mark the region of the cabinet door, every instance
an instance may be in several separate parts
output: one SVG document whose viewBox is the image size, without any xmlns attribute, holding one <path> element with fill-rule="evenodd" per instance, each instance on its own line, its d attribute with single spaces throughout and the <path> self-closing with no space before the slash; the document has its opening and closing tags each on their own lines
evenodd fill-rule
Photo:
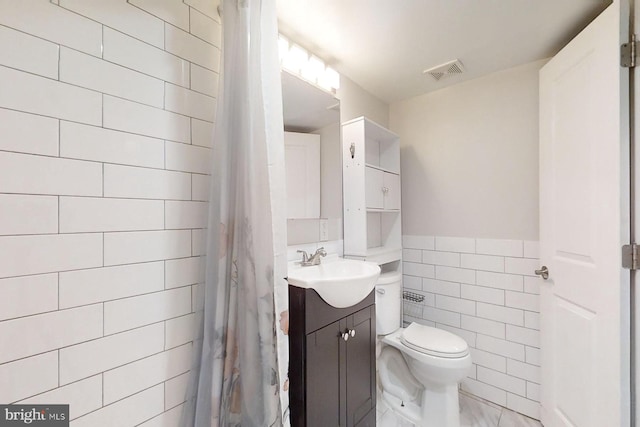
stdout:
<svg viewBox="0 0 640 427">
<path fill-rule="evenodd" d="M 341 369 L 340 363 L 341 355 L 340 320 L 307 335 L 306 386 L 306 426 L 311 427 L 341 426 L 340 417 L 341 400 L 344 400 L 344 395 L 340 393 L 341 387 L 340 375 Z"/>
<path fill-rule="evenodd" d="M 383 191 L 384 183 L 384 172 L 374 168 L 366 167 L 365 170 L 365 187 L 366 207 L 370 209 L 384 209 L 384 195 Z"/>
<path fill-rule="evenodd" d="M 375 407 L 376 392 L 375 355 L 375 306 L 370 306 L 348 317 L 347 321 L 348 329 L 354 331 L 346 343 L 346 357 L 347 397 L 346 401 L 347 419 L 347 427 L 357 426 Z"/>
<path fill-rule="evenodd" d="M 399 210 L 401 207 L 401 195 L 400 176 L 396 174 L 390 173 L 385 172 L 383 178 L 383 185 L 386 189 L 384 196 L 384 208 L 391 210 Z"/>
<path fill-rule="evenodd" d="M 287 218 L 320 218 L 320 135 L 289 132 L 285 132 L 285 161 L 287 205 Z"/>
</svg>

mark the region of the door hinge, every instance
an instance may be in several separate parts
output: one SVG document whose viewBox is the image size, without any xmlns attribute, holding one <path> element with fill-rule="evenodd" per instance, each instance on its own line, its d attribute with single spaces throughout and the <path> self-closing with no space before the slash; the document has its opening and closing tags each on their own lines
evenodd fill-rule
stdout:
<svg viewBox="0 0 640 427">
<path fill-rule="evenodd" d="M 636 65 L 636 61 L 638 53 L 637 48 L 636 36 L 635 34 L 631 36 L 631 42 L 627 43 L 621 45 L 621 66 L 628 68 L 634 68 Z"/>
<path fill-rule="evenodd" d="M 635 270 L 639 269 L 639 252 L 640 252 L 638 244 L 632 243 L 634 244 L 624 245 L 622 247 L 622 267 L 626 269 Z"/>
</svg>

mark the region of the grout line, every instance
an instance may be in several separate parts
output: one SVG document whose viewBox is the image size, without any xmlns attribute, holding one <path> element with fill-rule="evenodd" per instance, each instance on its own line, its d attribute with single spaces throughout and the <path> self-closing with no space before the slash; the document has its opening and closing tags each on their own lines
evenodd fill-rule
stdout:
<svg viewBox="0 0 640 427">
<path fill-rule="evenodd" d="M 75 84 L 65 81 L 61 81 L 45 76 L 28 71 L 0 64 L 0 69 L 8 69 L 33 76 L 63 85 L 79 88 L 105 96 L 108 96 L 157 110 L 188 118 L 192 118 L 192 116 L 183 113 L 165 109 L 154 105 L 148 104 L 132 99 L 110 93 L 101 92 L 100 90 Z M 204 96 L 211 98 L 209 101 L 217 101 L 217 98 L 200 92 L 194 91 L 186 87 L 156 78 L 164 83 L 168 83 L 185 90 L 193 92 L 197 95 Z M 23 110 L 18 110 L 5 107 L 1 107 L 16 111 L 20 111 L 52 118 L 60 119 L 60 117 L 54 116 L 48 116 Z M 193 117 L 212 124 L 216 122 L 214 120 L 208 120 L 207 118 Z M 91 123 L 78 122 L 78 123 L 89 124 Z M 65 120 L 72 121 L 74 120 L 62 119 Z M 138 72 L 137 70 L 129 69 Z M 119 66 L 119 64 L 114 64 Z"/>
<path fill-rule="evenodd" d="M 60 69 L 61 59 L 61 49 L 62 49 L 61 45 L 57 44 L 58 50 L 58 55 L 57 74 L 57 80 L 60 81 L 61 77 Z"/>
<path fill-rule="evenodd" d="M 126 333 L 132 333 L 132 332 L 158 325 L 167 321 L 176 319 L 190 315 L 194 313 L 186 313 L 181 315 L 165 319 L 152 323 L 143 325 L 133 328 L 107 335 L 64 346 L 51 350 L 43 351 L 0 363 L 1 366 L 49 353 L 58 352 L 62 350 L 100 340 L 102 340 Z M 103 372 L 107 372 L 120 367 L 128 365 L 146 358 L 152 356 L 165 352 L 166 350 L 163 349 L 158 351 L 130 361 L 121 365 L 115 366 Z M 64 386 L 92 377 L 101 373 L 101 372 L 96 372 L 86 377 L 75 380 L 69 383 L 65 383 Z M 173 347 L 169 350 L 190 344 L 191 340 Z M 49 389 L 42 392 L 50 391 Z"/>
<path fill-rule="evenodd" d="M 191 283 L 184 285 L 176 286 L 168 288 L 157 289 L 152 291 L 133 294 L 104 300 L 85 303 L 68 307 L 60 308 L 56 310 L 51 310 L 35 313 L 20 316 L 4 319 L 0 322 L 19 320 L 37 316 L 51 314 L 63 311 L 69 311 L 81 308 L 85 308 L 108 302 L 120 301 L 133 298 L 152 295 L 184 288 L 191 287 L 198 284 Z M 113 335 L 119 333 L 119 332 L 112 334 L 104 335 L 104 324 L 103 326 L 103 337 Z M 175 317 L 180 317 L 190 314 L 188 313 Z M 104 306 L 103 308 L 103 318 L 104 316 Z M 6 362 L 2 362 L 1 364 Z"/>
<path fill-rule="evenodd" d="M 46 115 L 29 111 L 6 107 L 0 107 L 0 110 L 6 110 L 45 118 L 55 120 L 103 129 L 111 131 L 135 135 L 157 140 L 165 140 L 169 142 L 177 143 L 186 145 L 190 145 L 190 142 L 186 142 L 169 139 L 120 129 L 107 127 L 90 123 L 82 122 L 69 119 Z M 182 116 L 188 119 L 193 119 L 201 121 L 213 126 L 215 122 L 205 120 L 180 114 L 154 107 L 134 101 L 107 94 L 100 94 L 105 95 L 129 102 L 136 103 L 140 105 Z M 194 146 L 211 149 L 211 147 L 202 145 L 194 144 Z M 12 151 L 8 150 L 3 150 L 6 151 Z"/>
<path fill-rule="evenodd" d="M 58 125 L 58 132 L 57 151 L 57 157 L 60 157 L 61 155 L 61 133 L 62 121 L 61 119 L 57 119 Z"/>
<path fill-rule="evenodd" d="M 57 233 L 54 234 L 61 234 L 60 227 L 60 211 L 61 199 L 60 201 L 61 196 L 58 195 L 57 198 Z M 16 234 L 12 234 L 12 236 L 16 236 Z"/>
<path fill-rule="evenodd" d="M 102 337 L 106 336 L 105 335 L 105 330 L 106 324 L 105 320 L 106 304 L 104 300 L 102 303 L 102 327 L 103 325 Z"/>
<path fill-rule="evenodd" d="M 68 157 L 60 157 L 52 155 L 47 155 L 38 153 L 34 153 L 6 150 L 0 150 L 0 155 L 3 153 L 25 156 L 32 156 L 40 158 L 45 158 L 57 160 L 64 160 L 81 163 L 89 163 L 105 165 L 113 165 L 131 168 L 143 169 L 153 171 L 163 171 L 186 174 L 196 174 L 204 176 L 210 176 L 210 173 L 206 173 L 192 170 L 167 169 L 160 167 L 145 166 L 121 163 L 116 163 L 105 161 Z M 71 196 L 77 196 L 74 194 L 56 194 L 40 193 L 25 193 L 5 191 L 3 193 L 16 194 L 27 194 L 31 195 L 40 194 Z M 194 148 L 202 148 L 208 150 L 211 148 L 195 145 Z M 187 143 L 178 143 L 189 147 L 191 146 Z M 171 143 L 176 143 L 172 141 L 165 141 Z M 83 197 L 83 195 L 77 195 L 79 197 Z M 509 274 L 516 274 L 514 273 L 506 273 Z"/>
</svg>

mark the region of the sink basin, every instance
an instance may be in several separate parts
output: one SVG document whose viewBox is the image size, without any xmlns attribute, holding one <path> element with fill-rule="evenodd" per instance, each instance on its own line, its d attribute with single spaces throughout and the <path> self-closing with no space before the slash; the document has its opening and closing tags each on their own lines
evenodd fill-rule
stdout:
<svg viewBox="0 0 640 427">
<path fill-rule="evenodd" d="M 325 302 L 336 308 L 345 308 L 356 304 L 363 300 L 374 288 L 380 273 L 380 268 L 376 263 L 338 258 L 337 256 L 323 259 L 321 265 L 303 267 L 298 264 L 290 264 L 288 275 L 288 282 L 292 285 L 303 288 L 310 288 L 315 290 Z"/>
</svg>

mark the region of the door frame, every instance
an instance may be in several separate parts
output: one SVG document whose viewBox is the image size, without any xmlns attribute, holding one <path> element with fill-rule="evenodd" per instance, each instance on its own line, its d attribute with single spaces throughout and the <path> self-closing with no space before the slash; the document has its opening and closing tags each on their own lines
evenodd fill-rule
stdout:
<svg viewBox="0 0 640 427">
<path fill-rule="evenodd" d="M 629 232 L 629 242 L 640 242 L 640 199 L 635 190 L 640 188 L 640 176 L 635 167 L 640 164 L 640 118 L 636 112 L 640 112 L 640 67 L 630 68 L 629 77 L 629 157 L 630 161 L 629 172 L 630 217 Z M 628 315 L 630 327 L 630 370 L 631 374 L 630 383 L 630 426 L 640 426 L 640 393 L 638 389 L 640 382 L 640 317 L 637 312 L 640 307 L 640 290 L 636 287 L 640 286 L 640 271 L 632 269 L 630 277 L 629 311 Z M 636 34 L 640 29 L 640 12 L 635 6 L 635 0 L 623 0 L 630 13 L 629 26 L 626 33 L 627 39 L 631 39 L 631 34 Z"/>
</svg>

